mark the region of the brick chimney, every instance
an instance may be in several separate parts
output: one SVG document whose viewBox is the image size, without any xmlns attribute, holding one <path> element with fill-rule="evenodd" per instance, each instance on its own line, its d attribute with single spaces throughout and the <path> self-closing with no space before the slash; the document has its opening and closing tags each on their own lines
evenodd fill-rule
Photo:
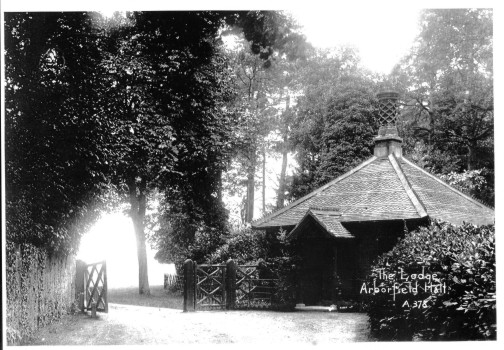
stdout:
<svg viewBox="0 0 504 350">
<path fill-rule="evenodd" d="M 378 136 L 374 138 L 375 143 L 374 154 L 377 157 L 385 157 L 392 153 L 397 157 L 402 157 L 402 138 L 398 137 L 398 132 L 396 124 L 397 122 L 397 103 L 399 94 L 396 92 L 388 91 L 376 94 L 379 101 L 379 118 L 378 116 L 379 127 Z"/>
</svg>

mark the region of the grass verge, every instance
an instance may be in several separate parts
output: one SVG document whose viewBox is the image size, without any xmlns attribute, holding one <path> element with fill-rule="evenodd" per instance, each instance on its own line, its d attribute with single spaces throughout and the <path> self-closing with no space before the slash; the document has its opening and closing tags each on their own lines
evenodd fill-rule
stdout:
<svg viewBox="0 0 504 350">
<path fill-rule="evenodd" d="M 162 286 L 150 286 L 151 295 L 140 295 L 138 292 L 138 287 L 132 287 L 108 289 L 108 299 L 109 303 L 152 307 L 178 309 L 183 310 L 183 296 L 179 294 L 165 291 Z"/>
</svg>

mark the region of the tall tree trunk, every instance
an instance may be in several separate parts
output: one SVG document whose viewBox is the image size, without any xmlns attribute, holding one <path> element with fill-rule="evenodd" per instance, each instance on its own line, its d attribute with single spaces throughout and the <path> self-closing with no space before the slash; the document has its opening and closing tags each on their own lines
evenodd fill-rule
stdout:
<svg viewBox="0 0 504 350">
<path fill-rule="evenodd" d="M 135 179 L 130 180 L 128 185 L 129 189 L 130 209 L 130 214 L 134 227 L 136 239 L 138 264 L 139 268 L 139 294 L 150 295 L 150 290 L 148 278 L 148 270 L 146 250 L 146 241 L 144 229 L 144 224 L 146 209 L 146 185 L 143 179 L 137 186 Z"/>
<path fill-rule="evenodd" d="M 283 120 L 284 124 L 283 133 L 282 156 L 282 165 L 279 180 L 279 185 L 277 193 L 277 198 L 276 209 L 280 208 L 284 206 L 285 198 L 285 183 L 288 155 L 288 124 L 290 109 L 290 96 L 287 96 L 286 106 L 286 110 L 284 112 L 284 116 Z"/>
<path fill-rule="evenodd" d="M 279 180 L 279 185 L 277 195 L 277 201 L 276 205 L 277 209 L 278 209 L 284 206 L 285 196 L 285 182 L 287 165 L 287 161 L 288 151 L 286 145 L 286 138 L 284 138 L 284 144 L 282 150 L 282 165 Z"/>
<path fill-rule="evenodd" d="M 267 146 L 263 145 L 262 154 L 262 214 L 263 216 L 266 212 L 266 147 Z"/>
<path fill-rule="evenodd" d="M 252 221 L 254 213 L 254 204 L 255 182 L 255 176 L 256 166 L 257 160 L 256 149 L 255 145 L 250 148 L 249 153 L 249 166 L 247 170 L 247 190 L 246 209 L 245 222 L 248 223 Z"/>
</svg>

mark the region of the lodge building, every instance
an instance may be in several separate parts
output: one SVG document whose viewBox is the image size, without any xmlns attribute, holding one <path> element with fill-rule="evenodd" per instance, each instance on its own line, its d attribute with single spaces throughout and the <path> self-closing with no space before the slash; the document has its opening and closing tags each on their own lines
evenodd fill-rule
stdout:
<svg viewBox="0 0 504 350">
<path fill-rule="evenodd" d="M 419 226 L 428 224 L 429 218 L 438 219 L 459 225 L 466 221 L 477 225 L 494 224 L 494 210 L 457 190 L 405 158 L 402 153 L 402 141 L 397 132 L 398 94 L 394 92 L 379 93 L 379 131 L 375 140 L 374 155 L 353 169 L 292 203 L 253 222 L 252 227 L 272 234 L 282 229 L 288 232 L 288 238 L 298 240 L 302 267 L 299 276 L 299 301 L 308 305 L 315 305 L 331 298 L 335 274 L 340 278 L 343 294 L 354 295 L 361 282 L 369 272 L 372 262 L 378 255 L 391 249 L 406 230 L 412 231 Z"/>
</svg>

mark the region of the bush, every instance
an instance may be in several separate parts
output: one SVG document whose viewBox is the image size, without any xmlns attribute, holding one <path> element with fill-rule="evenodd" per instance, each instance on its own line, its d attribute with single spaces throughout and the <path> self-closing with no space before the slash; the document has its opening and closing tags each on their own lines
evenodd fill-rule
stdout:
<svg viewBox="0 0 504 350">
<path fill-rule="evenodd" d="M 295 256 L 286 254 L 286 256 L 272 258 L 265 262 L 270 271 L 274 271 L 274 278 L 278 278 L 277 284 L 277 288 L 274 300 L 275 303 L 279 308 L 284 310 L 295 306 L 296 302 L 297 269 L 299 258 Z"/>
<path fill-rule="evenodd" d="M 411 289 L 407 293 L 391 296 L 389 292 L 367 293 L 367 310 L 373 335 L 382 340 L 463 340 L 496 339 L 495 227 L 493 225 L 477 227 L 468 223 L 458 227 L 442 222 L 434 222 L 428 227 L 423 227 L 406 235 L 391 251 L 380 256 L 375 264 L 367 281 L 367 286 L 389 291 L 398 286 L 407 287 L 404 281 L 409 276 L 410 283 L 414 275 L 420 286 L 417 290 Z M 439 279 L 432 282 L 440 289 L 427 289 L 425 283 L 428 276 Z"/>
<path fill-rule="evenodd" d="M 210 255 L 208 263 L 224 263 L 231 258 L 238 264 L 250 264 L 255 263 L 260 259 L 264 259 L 268 252 L 268 247 L 266 241 L 266 235 L 264 231 L 255 231 L 249 228 L 246 228 L 231 235 L 227 241 Z"/>
</svg>

